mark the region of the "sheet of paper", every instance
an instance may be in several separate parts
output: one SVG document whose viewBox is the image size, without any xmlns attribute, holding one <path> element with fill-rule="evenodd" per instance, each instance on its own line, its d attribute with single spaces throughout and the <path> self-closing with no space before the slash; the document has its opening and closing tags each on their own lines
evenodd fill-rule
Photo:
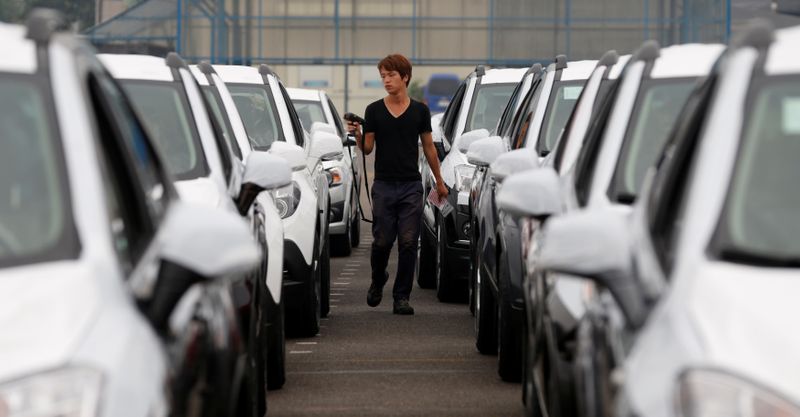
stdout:
<svg viewBox="0 0 800 417">
<path fill-rule="evenodd" d="M 440 198 L 439 194 L 435 188 L 432 188 L 428 196 L 428 201 L 435 206 L 441 211 L 443 216 L 448 216 L 453 209 L 452 205 L 448 202 L 447 198 Z"/>
</svg>

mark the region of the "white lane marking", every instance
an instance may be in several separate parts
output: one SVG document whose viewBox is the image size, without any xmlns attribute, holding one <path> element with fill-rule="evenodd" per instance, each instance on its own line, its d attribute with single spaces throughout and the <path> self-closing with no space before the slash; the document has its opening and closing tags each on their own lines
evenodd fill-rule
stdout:
<svg viewBox="0 0 800 417">
<path fill-rule="evenodd" d="M 316 342 L 296 342 L 296 344 L 301 345 L 315 345 L 318 343 Z"/>
<path fill-rule="evenodd" d="M 349 282 L 334 282 L 334 285 L 348 285 L 351 283 Z"/>
<path fill-rule="evenodd" d="M 340 293 L 332 293 L 329 295 L 334 296 L 343 296 L 346 294 Z"/>
<path fill-rule="evenodd" d="M 314 352 L 312 351 L 291 351 L 288 353 L 293 354 L 310 354 Z"/>
</svg>

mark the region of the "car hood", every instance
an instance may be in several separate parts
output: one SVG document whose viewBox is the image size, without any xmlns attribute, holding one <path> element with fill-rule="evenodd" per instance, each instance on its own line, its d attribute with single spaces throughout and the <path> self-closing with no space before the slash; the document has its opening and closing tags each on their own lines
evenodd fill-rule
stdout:
<svg viewBox="0 0 800 417">
<path fill-rule="evenodd" d="M 800 397 L 800 385 L 797 380 L 800 373 L 800 333 L 795 331 L 800 309 L 797 297 L 800 292 L 800 277 L 796 269 L 780 268 L 765 268 L 718 262 L 711 262 L 702 266 L 692 285 L 688 299 L 689 315 L 698 335 L 708 364 L 730 370 L 791 396 L 796 402 Z"/>
<path fill-rule="evenodd" d="M 82 338 L 97 316 L 100 308 L 99 288 L 92 280 L 94 275 L 83 262 L 55 262 L 32 266 L 5 269 L 0 272 L 0 330 L 0 351 L 2 355 L 0 362 L 0 382 L 44 369 L 51 369 L 67 361 L 81 343 Z"/>
<path fill-rule="evenodd" d="M 626 363 L 626 390 L 635 410 L 641 415 L 659 417 L 672 415 L 676 384 L 681 373 L 692 368 L 714 369 L 744 378 L 789 397 L 794 403 L 800 399 L 800 387 L 797 377 L 800 372 L 800 334 L 795 331 L 796 317 L 800 316 L 800 305 L 797 301 L 800 285 L 797 270 L 756 267 L 704 260 L 683 272 L 678 271 L 667 300 L 657 307 L 648 323 L 642 331 Z"/>
<path fill-rule="evenodd" d="M 192 180 L 180 181 L 175 182 L 175 186 L 181 199 L 185 201 L 211 207 L 218 207 L 221 199 L 221 192 L 216 183 L 209 178 L 205 177 L 201 177 Z"/>
</svg>

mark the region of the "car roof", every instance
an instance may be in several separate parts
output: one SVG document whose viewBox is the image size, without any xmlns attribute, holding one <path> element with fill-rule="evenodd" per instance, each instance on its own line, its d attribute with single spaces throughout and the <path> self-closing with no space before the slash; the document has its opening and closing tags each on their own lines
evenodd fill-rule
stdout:
<svg viewBox="0 0 800 417">
<path fill-rule="evenodd" d="M 597 65 L 597 60 L 582 60 L 580 61 L 571 61 L 567 63 L 567 67 L 562 70 L 561 81 L 587 80 Z"/>
<path fill-rule="evenodd" d="M 506 68 L 502 69 L 488 69 L 481 78 L 481 84 L 483 85 L 487 84 L 510 83 L 518 83 L 522 78 L 529 68 Z"/>
<path fill-rule="evenodd" d="M 115 79 L 132 79 L 158 81 L 165 81 L 169 82 L 174 81 L 173 75 L 164 58 L 154 56 L 144 55 L 108 54 L 101 54 L 97 56 Z"/>
<path fill-rule="evenodd" d="M 254 67 L 234 65 L 213 65 L 213 67 L 222 80 L 226 83 L 234 83 L 253 84 L 264 85 L 264 81 L 258 69 Z"/>
<path fill-rule="evenodd" d="M 697 77 L 709 74 L 714 64 L 724 50 L 724 45 L 720 44 L 684 44 L 665 47 L 660 49 L 660 54 L 655 61 L 649 77 L 656 79 L 690 77 Z"/>
<path fill-rule="evenodd" d="M 319 90 L 312 89 L 292 88 L 286 88 L 287 92 L 292 100 L 297 100 L 314 101 L 321 102 L 321 95 Z"/>
<path fill-rule="evenodd" d="M 37 70 L 37 66 L 36 48 L 34 42 L 25 37 L 26 31 L 25 26 L 0 23 L 0 39 L 4 40 L 0 44 L 0 56 L 7 58 L 0 60 L 0 71 L 6 72 L 29 73 L 33 73 Z"/>
<path fill-rule="evenodd" d="M 772 75 L 800 73 L 800 62 L 797 58 L 798 49 L 797 45 L 800 44 L 800 25 L 775 31 L 775 39 L 769 49 L 764 69 L 766 74 Z"/>
</svg>

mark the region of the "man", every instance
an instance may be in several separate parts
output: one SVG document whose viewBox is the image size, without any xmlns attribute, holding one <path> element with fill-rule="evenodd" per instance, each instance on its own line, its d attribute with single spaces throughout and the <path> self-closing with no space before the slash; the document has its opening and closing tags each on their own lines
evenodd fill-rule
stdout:
<svg viewBox="0 0 800 417">
<path fill-rule="evenodd" d="M 372 281 L 367 297 L 368 306 L 375 307 L 382 301 L 383 288 L 388 279 L 387 265 L 394 239 L 398 239 L 398 267 L 393 289 L 394 314 L 411 315 L 415 312 L 409 304 L 417 255 L 417 246 L 423 206 L 423 187 L 417 165 L 418 157 L 418 137 L 421 141 L 425 156 L 436 180 L 436 188 L 440 198 L 447 198 L 448 190 L 441 176 L 438 157 L 431 135 L 430 112 L 427 106 L 410 98 L 407 90 L 411 75 L 411 63 L 403 55 L 393 54 L 380 61 L 378 68 L 387 96 L 370 104 L 366 109 L 362 134 L 358 123 L 348 122 L 348 128 L 355 133 L 358 148 L 367 155 L 376 149 L 375 164 L 375 178 L 372 190 L 373 210 L 373 240 L 371 257 Z"/>
</svg>

